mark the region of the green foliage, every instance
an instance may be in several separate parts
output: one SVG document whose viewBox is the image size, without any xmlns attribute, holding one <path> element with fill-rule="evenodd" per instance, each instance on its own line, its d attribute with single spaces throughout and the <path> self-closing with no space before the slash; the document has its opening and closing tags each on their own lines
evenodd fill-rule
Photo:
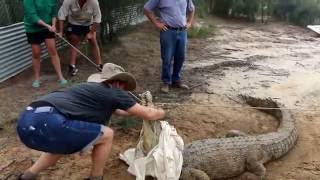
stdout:
<svg viewBox="0 0 320 180">
<path fill-rule="evenodd" d="M 304 5 L 297 7 L 295 11 L 294 12 L 290 14 L 290 21 L 296 24 L 301 25 L 306 25 L 311 24 L 318 18 L 319 18 L 320 13 L 319 12 L 319 7 L 316 5 L 312 6 L 314 5 L 308 4 L 304 4 Z"/>
<path fill-rule="evenodd" d="M 209 12 L 207 2 L 208 4 L 207 0 L 195 0 L 197 1 L 193 1 L 196 7 L 196 13 L 198 17 L 203 18 L 207 16 Z"/>
<path fill-rule="evenodd" d="M 291 0 L 274 0 L 273 5 L 274 3 L 274 10 L 273 15 L 282 19 L 287 19 L 290 12 L 294 12 L 294 11 L 297 7 L 297 5 L 295 1 Z"/>
<path fill-rule="evenodd" d="M 231 16 L 235 17 L 240 15 L 244 12 L 245 6 L 245 4 L 243 0 L 233 0 L 232 3 L 231 8 L 230 6 L 231 12 Z"/>
<path fill-rule="evenodd" d="M 318 0 L 275 0 L 274 4 L 274 14 L 275 16 L 299 25 L 305 26 L 305 25 L 314 23 L 316 20 L 320 18 L 320 1 Z"/>
<path fill-rule="evenodd" d="M 136 118 L 128 117 L 112 117 L 111 120 L 111 125 L 109 126 L 118 127 L 124 128 L 126 129 L 133 128 L 137 129 L 141 127 L 142 123 L 142 121 Z"/>
<path fill-rule="evenodd" d="M 207 9 L 208 12 L 212 14 L 215 6 L 216 0 L 205 0 Z"/>
<path fill-rule="evenodd" d="M 233 4 L 233 0 L 215 0 L 215 3 L 213 11 L 214 13 L 215 14 L 219 16 L 226 17 L 230 15 L 230 13 L 229 13 L 231 8 Z"/>
<path fill-rule="evenodd" d="M 267 15 L 271 16 L 273 14 L 274 10 L 274 0 L 261 0 L 260 6 L 260 10 L 259 10 L 262 15 Z"/>
<path fill-rule="evenodd" d="M 255 21 L 256 18 L 255 17 L 259 9 L 260 2 L 257 0 L 244 0 L 245 7 L 244 9 L 244 13 L 248 18 L 251 21 Z"/>
<path fill-rule="evenodd" d="M 260 1 L 256 0 L 216 0 L 215 8 L 214 9 L 214 13 L 219 16 L 226 17 L 232 16 L 233 17 L 246 17 L 251 21 L 255 21 L 255 17 L 257 12 L 258 12 L 260 4 Z"/>
<path fill-rule="evenodd" d="M 257 14 L 268 15 L 274 16 L 291 22 L 299 25 L 303 25 L 311 24 L 320 19 L 320 0 L 215 0 L 214 10 L 214 14 L 224 17 L 246 17 L 251 21 L 255 21 Z"/>
</svg>

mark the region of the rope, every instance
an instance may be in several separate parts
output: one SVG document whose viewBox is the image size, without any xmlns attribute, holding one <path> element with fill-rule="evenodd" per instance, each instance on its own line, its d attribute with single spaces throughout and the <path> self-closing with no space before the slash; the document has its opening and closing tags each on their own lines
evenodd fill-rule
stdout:
<svg viewBox="0 0 320 180">
<path fill-rule="evenodd" d="M 190 104 L 172 103 L 154 103 L 155 105 L 162 106 L 183 106 L 206 107 L 224 108 L 228 108 L 243 109 L 249 109 L 266 110 L 286 110 L 303 111 L 312 111 L 316 112 L 320 111 L 319 109 L 314 109 L 296 108 L 280 108 L 264 107 L 242 106 L 234 106 L 220 105 L 206 104 L 208 105 L 202 104 Z"/>
<path fill-rule="evenodd" d="M 154 103 L 154 105 L 161 106 L 182 106 L 207 107 L 225 108 L 245 109 L 249 109 L 266 110 L 286 110 L 303 111 L 313 111 L 315 112 L 320 111 L 319 109 L 315 109 L 297 108 L 278 108 L 266 107 L 262 107 L 256 106 L 258 107 L 248 106 L 229 106 L 223 105 L 203 104 L 191 104 L 171 103 Z M 142 100 L 131 92 L 127 92 L 138 102 L 142 102 L 140 101 Z"/>
</svg>

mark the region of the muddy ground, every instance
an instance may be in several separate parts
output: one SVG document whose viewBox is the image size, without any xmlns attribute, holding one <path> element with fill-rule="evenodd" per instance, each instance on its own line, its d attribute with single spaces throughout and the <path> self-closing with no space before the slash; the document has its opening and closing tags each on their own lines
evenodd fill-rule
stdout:
<svg viewBox="0 0 320 180">
<path fill-rule="evenodd" d="M 186 143 L 195 140 L 205 138 L 222 137 L 229 129 L 238 129 L 251 134 L 259 134 L 276 130 L 278 123 L 275 119 L 257 110 L 238 108 L 243 105 L 239 95 L 244 94 L 262 98 L 272 98 L 292 109 L 297 122 L 299 137 L 297 144 L 289 154 L 279 160 L 267 164 L 267 179 L 320 179 L 320 155 L 318 154 L 320 142 L 320 109 L 319 105 L 320 95 L 320 39 L 313 33 L 305 29 L 280 22 L 271 22 L 264 24 L 211 18 L 204 20 L 198 20 L 199 25 L 215 24 L 215 28 L 207 38 L 197 38 L 189 39 L 188 60 L 184 68 L 184 80 L 193 87 L 192 91 L 184 92 L 173 89 L 170 94 L 166 95 L 159 93 L 159 83 L 160 61 L 158 32 L 148 23 L 141 24 L 132 31 L 120 37 L 118 42 L 107 48 L 103 48 L 103 61 L 120 64 L 137 76 L 139 87 L 135 92 L 139 93 L 149 89 L 154 94 L 154 101 L 161 103 L 178 103 L 184 105 L 168 104 L 163 106 L 167 111 L 166 119 L 175 126 Z M 27 168 L 39 156 L 39 152 L 33 151 L 27 148 L 20 143 L 14 130 L 16 118 L 23 107 L 38 97 L 58 88 L 55 75 L 49 61 L 44 61 L 43 66 L 43 72 L 42 76 L 43 86 L 37 90 L 31 89 L 32 73 L 31 68 L 0 85 L 0 122 L 6 122 L 1 125 L 0 136 L 0 179 L 14 179 L 18 173 Z M 116 131 L 113 149 L 109 160 L 105 167 L 105 178 L 109 180 L 130 180 L 135 178 L 126 172 L 127 165 L 118 159 L 120 153 L 127 149 L 136 145 L 141 127 L 141 121 L 134 119 L 113 118 L 111 126 Z M 90 168 L 90 153 L 82 155 L 74 155 L 65 157 L 55 166 L 41 173 L 40 179 L 82 179 L 88 175 Z M 86 80 L 89 74 L 96 71 L 90 64 L 79 58 L 80 70 L 78 76 L 70 79 L 71 83 L 78 83 Z M 65 73 L 68 55 L 65 51 L 61 53 Z M 89 49 L 85 46 L 81 49 L 87 53 Z"/>
</svg>

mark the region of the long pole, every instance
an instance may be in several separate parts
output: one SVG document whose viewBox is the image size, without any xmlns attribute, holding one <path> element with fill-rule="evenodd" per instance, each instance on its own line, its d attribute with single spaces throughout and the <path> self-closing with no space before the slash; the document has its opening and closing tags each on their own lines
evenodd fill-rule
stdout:
<svg viewBox="0 0 320 180">
<path fill-rule="evenodd" d="M 100 65 L 98 65 L 92 61 L 89 57 L 84 54 L 76 47 L 69 42 L 59 34 L 55 32 L 54 32 L 56 35 L 70 46 L 73 48 L 81 55 L 92 64 L 101 72 L 103 70 L 98 66 Z"/>
<path fill-rule="evenodd" d="M 70 43 L 64 38 L 59 34 L 55 32 L 54 32 L 56 35 L 70 46 L 73 48 L 81 55 L 92 64 L 101 72 L 102 70 L 97 64 L 93 62 L 90 58 L 80 51 L 80 50 Z M 139 98 L 131 92 L 129 90 L 128 92 L 137 102 L 141 102 L 141 99 Z"/>
</svg>

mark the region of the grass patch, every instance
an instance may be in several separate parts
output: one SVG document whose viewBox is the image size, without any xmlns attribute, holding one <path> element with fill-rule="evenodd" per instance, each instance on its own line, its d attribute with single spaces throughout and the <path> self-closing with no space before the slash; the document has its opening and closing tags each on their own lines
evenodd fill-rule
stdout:
<svg viewBox="0 0 320 180">
<path fill-rule="evenodd" d="M 215 28 L 215 26 L 214 25 L 211 25 L 207 26 L 195 26 L 191 27 L 188 31 L 188 37 L 191 38 L 206 38 L 210 35 L 214 34 Z"/>
<path fill-rule="evenodd" d="M 111 122 L 110 126 L 115 127 L 119 127 L 127 129 L 141 129 L 142 124 L 142 120 L 136 119 L 138 118 L 128 117 L 112 117 L 110 121 L 111 121 Z"/>
<path fill-rule="evenodd" d="M 19 113 L 15 112 L 9 112 L 5 114 L 1 113 L 0 114 L 0 131 L 3 130 L 9 129 L 12 128 L 12 124 L 16 123 L 18 119 L 19 115 Z"/>
</svg>

